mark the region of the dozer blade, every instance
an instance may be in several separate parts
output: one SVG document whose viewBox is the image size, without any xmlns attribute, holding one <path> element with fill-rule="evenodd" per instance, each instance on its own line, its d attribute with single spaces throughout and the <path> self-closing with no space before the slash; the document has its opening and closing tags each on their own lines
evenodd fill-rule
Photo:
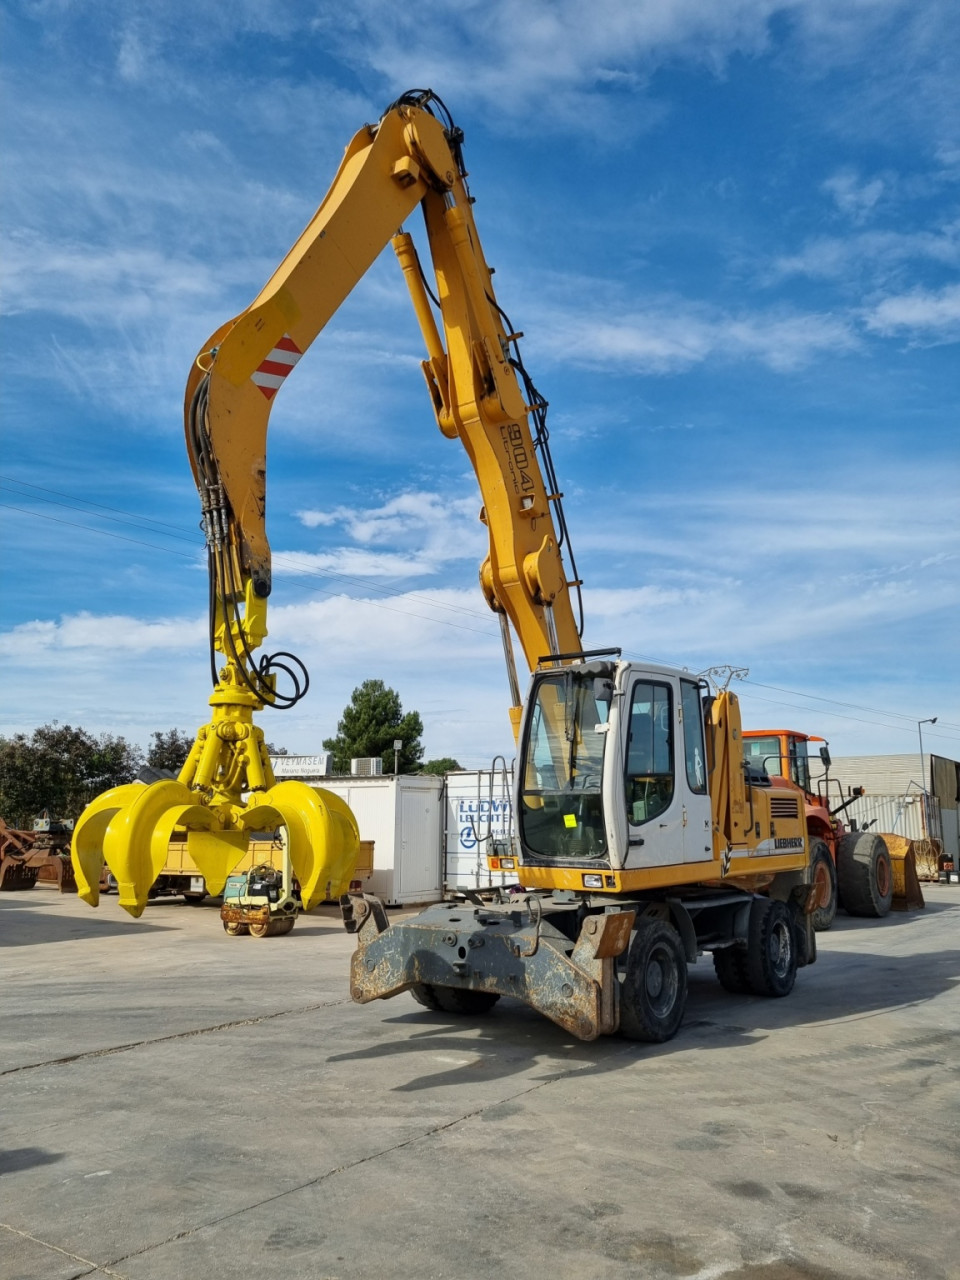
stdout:
<svg viewBox="0 0 960 1280">
<path fill-rule="evenodd" d="M 892 910 L 905 911 L 916 908 L 921 909 L 926 906 L 921 890 L 917 871 L 915 841 L 906 837 L 889 833 L 880 833 L 891 857 L 893 888 Z"/>
<path fill-rule="evenodd" d="M 337 898 L 348 891 L 359 851 L 359 832 L 353 814 L 341 798 L 326 790 L 311 787 L 302 782 L 290 780 L 276 784 L 240 815 L 240 823 L 248 831 L 286 826 L 292 866 L 300 885 L 304 911 L 308 911 L 322 901 Z"/>
</svg>

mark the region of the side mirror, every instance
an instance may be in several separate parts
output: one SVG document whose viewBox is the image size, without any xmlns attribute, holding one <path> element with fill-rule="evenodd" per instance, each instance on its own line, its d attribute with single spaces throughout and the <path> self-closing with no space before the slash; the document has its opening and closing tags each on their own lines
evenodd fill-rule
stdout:
<svg viewBox="0 0 960 1280">
<path fill-rule="evenodd" d="M 819 753 L 822 762 L 826 768 L 829 768 L 831 764 L 831 756 L 828 747 L 825 745 L 820 748 Z"/>
</svg>

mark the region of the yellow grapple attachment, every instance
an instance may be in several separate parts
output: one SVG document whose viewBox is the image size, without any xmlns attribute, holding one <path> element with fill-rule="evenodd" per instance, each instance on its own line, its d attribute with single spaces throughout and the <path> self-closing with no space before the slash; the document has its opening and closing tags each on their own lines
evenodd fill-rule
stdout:
<svg viewBox="0 0 960 1280">
<path fill-rule="evenodd" d="M 187 829 L 187 851 L 204 877 L 209 893 L 220 894 L 231 870 L 244 856 L 252 832 L 286 827 L 292 866 L 300 884 L 305 911 L 326 899 L 334 899 L 348 891 L 359 851 L 359 832 L 353 813 L 338 795 L 295 781 L 284 781 L 253 798 L 247 807 L 233 807 L 228 815 L 197 802 L 197 794 L 177 781 L 165 780 L 146 785 L 137 782 L 110 790 L 87 807 L 74 832 L 72 855 L 80 897 L 95 907 L 99 902 L 99 877 L 105 861 L 118 883 L 120 905 L 136 918 L 143 913 L 152 886 L 167 860 L 169 843 L 174 829 Z M 222 825 L 226 815 L 231 825 Z"/>
</svg>

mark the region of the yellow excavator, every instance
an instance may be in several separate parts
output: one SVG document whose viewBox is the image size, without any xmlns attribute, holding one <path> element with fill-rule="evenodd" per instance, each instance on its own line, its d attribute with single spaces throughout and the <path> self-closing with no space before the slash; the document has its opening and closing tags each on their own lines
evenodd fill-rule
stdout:
<svg viewBox="0 0 960 1280">
<path fill-rule="evenodd" d="M 118 882 L 121 906 L 139 916 L 174 830 L 187 833 L 188 851 L 216 894 L 257 830 L 284 827 L 305 909 L 341 894 L 345 924 L 357 936 L 350 993 L 360 1003 L 409 991 L 422 1005 L 455 1013 L 482 1014 L 504 994 L 524 1000 L 582 1039 L 619 1030 L 635 1039 L 663 1041 L 675 1034 L 684 1013 L 688 964 L 710 952 L 719 980 L 731 991 L 783 997 L 793 988 L 797 969 L 815 959 L 806 823 L 795 791 L 744 765 L 737 698 L 685 670 L 624 661 L 619 650 L 583 651 L 580 591 L 549 448 L 546 405 L 523 365 L 517 333 L 498 303 L 475 225 L 459 130 L 435 93 L 421 89 L 404 95 L 354 136 L 320 209 L 250 307 L 210 336 L 191 369 L 185 396 L 186 439 L 201 502 L 209 559 L 213 709 L 177 779 L 119 787 L 98 798 L 77 822 L 72 851 L 80 894 L 95 906 L 103 858 Z M 521 889 L 494 902 L 478 899 L 439 904 L 392 926 L 377 898 L 347 894 L 359 834 L 352 814 L 333 793 L 273 777 L 255 711 L 294 704 L 307 691 L 306 671 L 290 653 L 256 657 L 265 637 L 271 566 L 265 523 L 267 421 L 275 396 L 296 364 L 388 242 L 399 260 L 427 350 L 423 371 L 440 432 L 462 442 L 478 479 L 490 549 L 479 571 L 483 594 L 500 622 L 510 694 L 510 718 L 518 746 L 515 780 L 516 833 L 493 861 L 516 874 Z M 432 269 L 429 277 L 403 224 L 420 206 Z M 522 696 L 514 640 L 531 678 Z"/>
</svg>

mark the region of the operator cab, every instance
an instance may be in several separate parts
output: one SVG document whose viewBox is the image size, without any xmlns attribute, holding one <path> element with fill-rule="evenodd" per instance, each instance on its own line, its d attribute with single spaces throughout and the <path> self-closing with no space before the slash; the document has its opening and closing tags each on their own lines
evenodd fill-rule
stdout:
<svg viewBox="0 0 960 1280">
<path fill-rule="evenodd" d="M 694 676 L 669 668 L 607 661 L 541 669 L 534 674 L 522 731 L 518 773 L 518 826 L 525 864 L 532 866 L 577 866 L 616 869 L 662 866 L 713 858 L 701 684 Z"/>
<path fill-rule="evenodd" d="M 812 742 L 824 742 L 824 739 L 788 730 L 758 730 L 742 732 L 744 762 L 750 770 L 762 769 L 771 777 L 782 777 L 793 783 L 809 795 L 815 794 L 811 781 L 811 770 L 808 744 Z M 828 763 L 825 744 L 819 754 L 824 763 Z"/>
</svg>

